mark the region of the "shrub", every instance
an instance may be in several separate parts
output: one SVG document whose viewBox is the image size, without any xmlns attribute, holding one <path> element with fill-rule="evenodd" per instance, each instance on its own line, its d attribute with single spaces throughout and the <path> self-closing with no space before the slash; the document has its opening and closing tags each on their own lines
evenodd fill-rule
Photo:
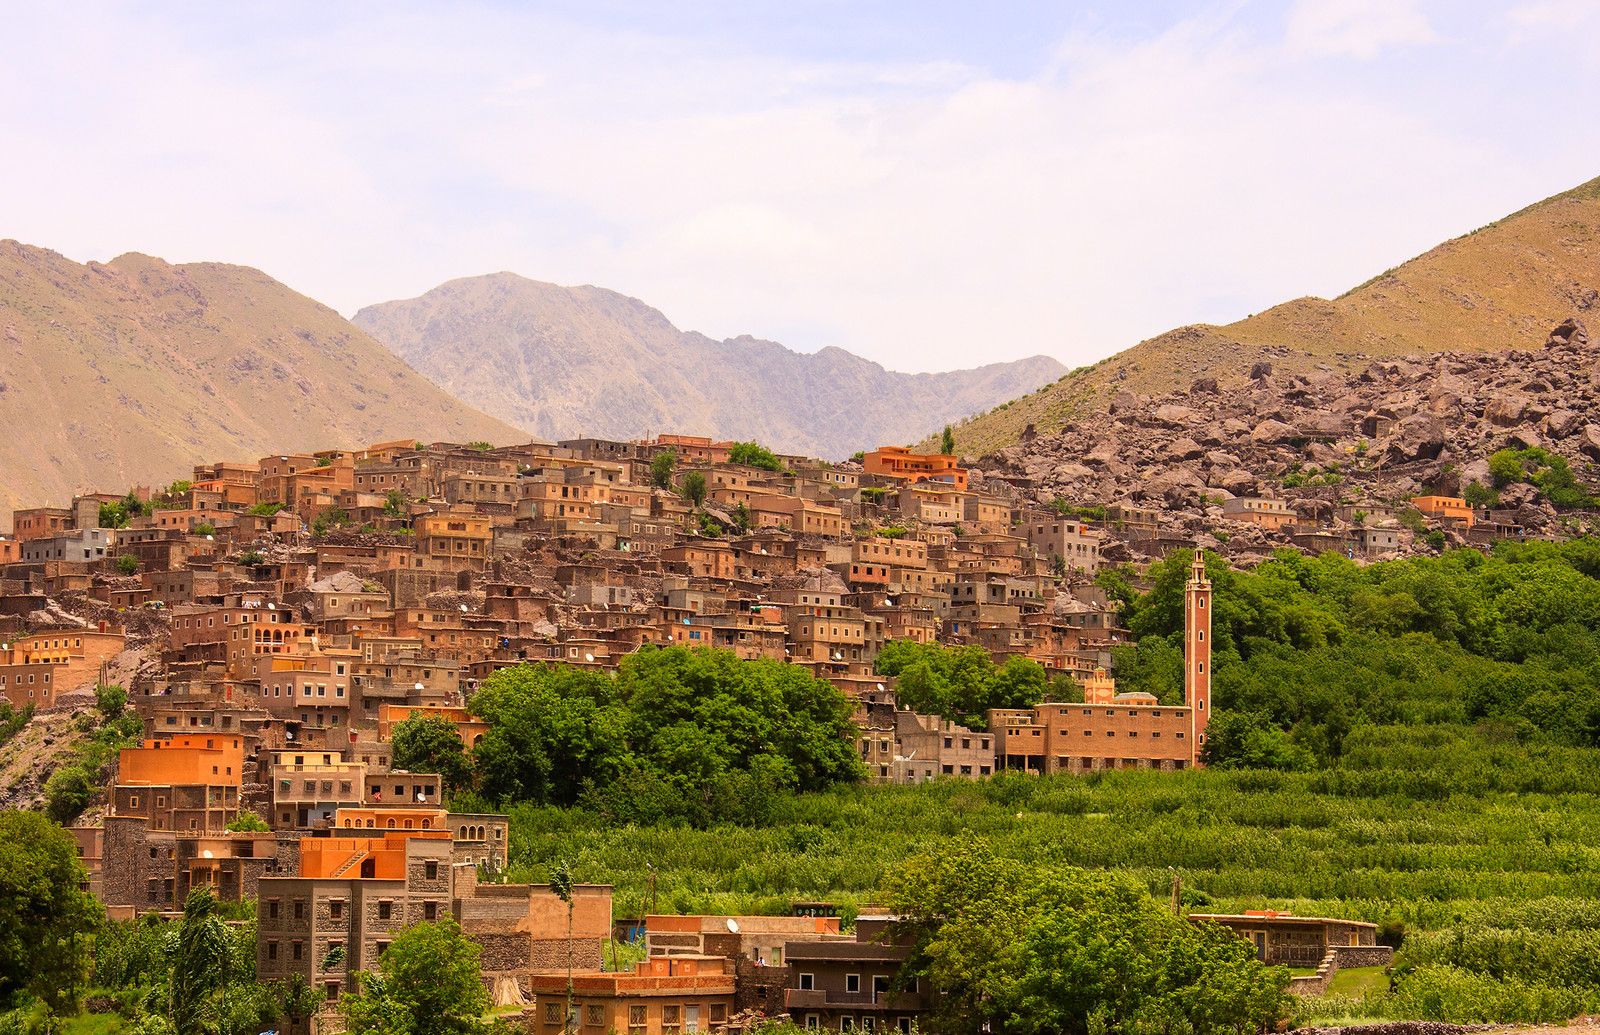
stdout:
<svg viewBox="0 0 1600 1035">
<path fill-rule="evenodd" d="M 138 558 L 131 554 L 123 554 L 116 559 L 115 563 L 116 571 L 125 576 L 132 576 L 140 570 L 141 564 Z"/>
</svg>

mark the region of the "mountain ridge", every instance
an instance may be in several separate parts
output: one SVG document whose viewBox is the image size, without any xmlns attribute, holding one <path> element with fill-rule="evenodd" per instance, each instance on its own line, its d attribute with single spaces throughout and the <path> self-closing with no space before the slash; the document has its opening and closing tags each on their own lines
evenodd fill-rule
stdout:
<svg viewBox="0 0 1600 1035">
<path fill-rule="evenodd" d="M 1241 384 L 1257 362 L 1272 362 L 1280 372 L 1311 374 L 1324 369 L 1356 369 L 1371 361 L 1447 351 L 1500 351 L 1541 346 L 1551 328 L 1573 315 L 1584 316 L 1600 306 L 1600 178 L 1595 178 L 1444 242 L 1330 299 L 1301 296 L 1229 324 L 1187 324 L 1140 342 L 1093 365 L 1077 369 L 1046 389 L 1012 400 L 955 426 L 958 450 L 971 457 L 1017 443 L 1030 425 L 1038 435 L 1053 434 L 1125 390 L 1157 396 L 1207 376 Z"/>
<path fill-rule="evenodd" d="M 0 509 L 61 503 L 84 490 L 116 491 L 170 477 L 172 472 L 207 460 L 254 460 L 267 453 L 343 441 L 352 447 L 413 434 L 423 438 L 516 440 L 522 433 L 450 398 L 334 311 L 252 267 L 216 262 L 173 264 L 141 252 L 127 252 L 107 262 L 77 263 L 48 248 L 0 240 L 0 357 Z"/>
<path fill-rule="evenodd" d="M 374 304 L 358 311 L 351 319 L 448 392 L 535 435 L 554 439 L 579 435 L 634 438 L 656 431 L 673 430 L 760 441 L 780 451 L 836 458 L 881 444 L 909 442 L 931 425 L 952 421 L 1059 376 L 1066 368 L 1045 355 L 944 373 L 901 374 L 833 345 L 809 354 L 748 334 L 720 340 L 677 328 L 661 311 L 636 298 L 593 285 L 567 287 L 503 272 L 448 281 L 414 298 Z"/>
</svg>

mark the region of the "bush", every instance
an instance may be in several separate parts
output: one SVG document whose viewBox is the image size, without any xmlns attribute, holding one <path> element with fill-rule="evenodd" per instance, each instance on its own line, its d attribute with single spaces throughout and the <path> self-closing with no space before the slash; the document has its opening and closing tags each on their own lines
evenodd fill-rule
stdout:
<svg viewBox="0 0 1600 1035">
<path fill-rule="evenodd" d="M 123 554 L 116 559 L 115 568 L 121 575 L 131 576 L 137 573 L 141 567 L 141 563 L 135 555 L 129 554 Z"/>
</svg>

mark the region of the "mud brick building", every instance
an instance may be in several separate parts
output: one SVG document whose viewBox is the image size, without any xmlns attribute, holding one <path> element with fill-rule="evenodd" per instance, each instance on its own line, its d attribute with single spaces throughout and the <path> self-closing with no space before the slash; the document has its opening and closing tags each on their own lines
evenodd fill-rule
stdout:
<svg viewBox="0 0 1600 1035">
<path fill-rule="evenodd" d="M 416 922 L 437 920 L 450 915 L 452 892 L 451 833 L 444 831 L 373 831 L 375 836 L 305 837 L 300 844 L 299 876 L 262 876 L 257 883 L 257 973 L 263 981 L 285 980 L 297 974 L 332 1000 L 351 988 L 351 974 L 374 968 L 378 958 L 399 931 Z"/>
<path fill-rule="evenodd" d="M 858 916 L 853 940 L 843 941 L 790 942 L 786 947 L 788 977 L 785 993 L 785 1007 L 791 1021 L 811 1031 L 852 1031 L 897 1032 L 909 1035 L 928 1006 L 927 994 L 918 981 L 911 981 L 908 988 L 896 990 L 900 969 L 910 954 L 911 945 L 896 939 L 891 930 L 892 919 L 884 916 Z"/>
<path fill-rule="evenodd" d="M 1380 950 L 1375 954 L 1382 957 L 1393 951 L 1377 944 L 1377 924 L 1351 920 L 1297 916 L 1273 911 L 1248 911 L 1242 914 L 1189 914 L 1190 921 L 1217 923 L 1237 933 L 1255 946 L 1258 958 L 1269 965 L 1300 967 L 1317 967 L 1331 949 L 1356 947 Z"/>
<path fill-rule="evenodd" d="M 572 1030 L 580 1035 L 682 1035 L 719 1030 L 733 1013 L 736 981 L 732 961 L 723 957 L 703 956 L 648 957 L 629 972 L 585 972 L 574 975 Z M 529 981 L 536 997 L 534 1031 L 542 1035 L 556 1035 L 568 1028 L 565 973 L 534 975 Z"/>
</svg>

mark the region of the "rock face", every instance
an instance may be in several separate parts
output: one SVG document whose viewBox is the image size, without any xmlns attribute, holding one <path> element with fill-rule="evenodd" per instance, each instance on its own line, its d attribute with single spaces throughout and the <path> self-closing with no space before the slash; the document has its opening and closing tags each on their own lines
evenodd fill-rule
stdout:
<svg viewBox="0 0 1600 1035">
<path fill-rule="evenodd" d="M 1203 538 L 1214 526 L 1220 503 L 1232 496 L 1276 496 L 1306 518 L 1325 518 L 1338 504 L 1402 504 L 1414 494 L 1459 495 L 1471 481 L 1489 485 L 1487 458 L 1502 447 L 1539 445 L 1565 456 L 1580 479 L 1594 486 L 1600 475 L 1600 367 L 1576 320 L 1561 323 L 1542 350 L 1505 353 L 1453 352 L 1370 365 L 1359 372 L 1310 376 L 1265 373 L 1238 387 L 1199 392 L 1189 388 L 1154 397 L 1121 391 L 1113 408 L 984 457 L 978 463 L 992 483 L 1008 482 L 1040 504 L 1061 497 L 1078 506 L 1092 506 L 1121 501 L 1164 508 L 1174 535 Z M 1531 485 L 1506 486 L 1501 502 L 1530 533 L 1552 528 L 1558 515 Z M 1263 538 L 1246 532 L 1216 545 L 1231 553 L 1265 548 Z"/>
<path fill-rule="evenodd" d="M 560 287 L 504 273 L 449 282 L 416 299 L 370 306 L 353 320 L 449 392 L 543 439 L 588 436 L 631 438 L 666 430 L 758 441 L 776 450 L 836 459 L 883 444 L 909 443 L 942 425 L 1040 388 L 1065 372 L 1061 364 L 1044 356 L 942 374 L 898 374 L 835 347 L 807 355 L 750 336 L 721 341 L 677 329 L 658 311 L 637 300 L 596 287 Z"/>
<path fill-rule="evenodd" d="M 251 268 L 212 263 L 177 265 L 134 253 L 103 263 L 78 264 L 46 249 L 0 240 L 0 480 L 0 527 L 8 527 L 13 507 L 66 503 L 73 493 L 91 489 L 121 492 L 135 484 L 169 480 L 202 461 L 255 461 L 268 452 L 337 446 L 354 448 L 393 439 L 526 441 L 527 435 L 450 397 L 335 312 Z"/>
</svg>

